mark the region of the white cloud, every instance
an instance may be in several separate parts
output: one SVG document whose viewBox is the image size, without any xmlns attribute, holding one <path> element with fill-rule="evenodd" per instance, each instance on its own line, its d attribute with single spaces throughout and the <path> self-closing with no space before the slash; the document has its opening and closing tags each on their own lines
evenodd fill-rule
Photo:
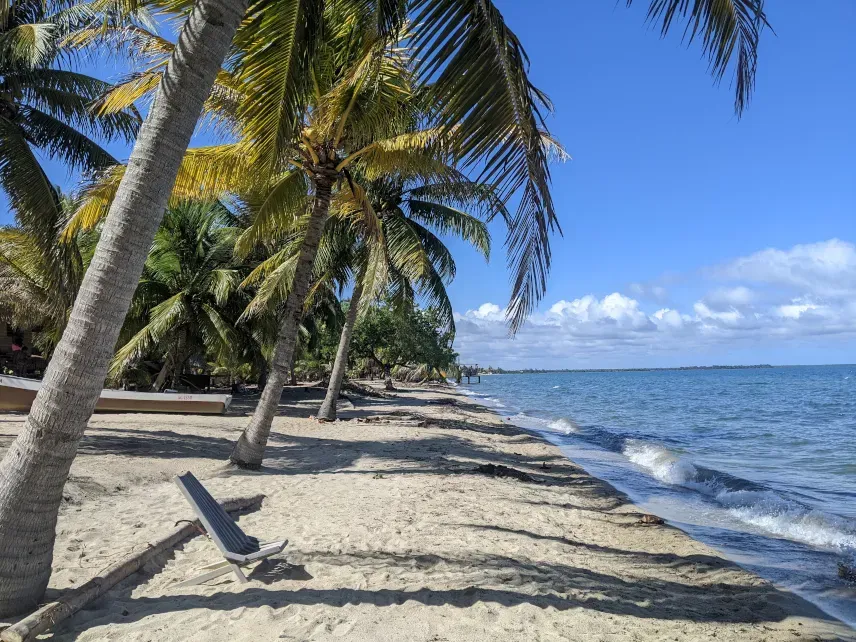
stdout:
<svg viewBox="0 0 856 642">
<path fill-rule="evenodd" d="M 774 310 L 779 316 L 792 319 L 798 319 L 806 312 L 818 310 L 819 306 L 808 303 L 793 303 L 785 305 L 779 306 Z"/>
<path fill-rule="evenodd" d="M 728 288 L 718 288 L 712 291 L 705 296 L 705 302 L 710 305 L 717 307 L 723 306 L 728 307 L 736 307 L 750 305 L 755 299 L 755 295 L 753 291 L 744 286 L 737 286 Z"/>
<path fill-rule="evenodd" d="M 548 314 L 563 324 L 568 326 L 599 325 L 615 326 L 632 329 L 644 328 L 650 325 L 649 319 L 639 308 L 639 303 L 635 300 L 617 293 L 613 293 L 599 300 L 591 294 L 572 301 L 560 301 L 551 306 Z"/>
<path fill-rule="evenodd" d="M 835 296 L 856 291 L 856 245 L 837 239 L 822 242 L 795 246 L 788 250 L 768 249 L 732 261 L 715 269 L 716 274 L 725 279 L 777 285 Z"/>
<path fill-rule="evenodd" d="M 739 310 L 732 308 L 725 311 L 712 311 L 704 302 L 700 301 L 694 304 L 694 310 L 698 318 L 703 321 L 711 321 L 724 323 L 733 325 L 738 323 L 745 317 Z"/>
<path fill-rule="evenodd" d="M 504 312 L 500 306 L 489 302 L 481 305 L 478 309 L 467 311 L 466 316 L 478 319 L 486 320 L 501 321 L 504 319 Z"/>
<path fill-rule="evenodd" d="M 668 298 L 668 292 L 666 288 L 660 285 L 653 284 L 631 283 L 628 287 L 630 294 L 640 299 L 647 300 L 651 300 L 659 302 L 665 302 Z"/>
<path fill-rule="evenodd" d="M 458 321 L 456 348 L 467 361 L 526 367 L 620 366 L 651 359 L 653 355 L 677 355 L 686 363 L 695 363 L 697 354 L 704 352 L 716 354 L 743 346 L 760 344 L 777 345 L 789 340 L 852 340 L 856 333 L 856 245 L 835 239 L 821 243 L 795 246 L 788 250 L 768 249 L 730 262 L 706 273 L 731 282 L 684 306 L 666 307 L 647 312 L 637 299 L 618 292 L 599 298 L 593 294 L 555 302 L 544 312 L 534 314 L 513 340 L 508 337 L 503 308 L 490 302 L 456 317 Z M 747 281 L 756 284 L 752 289 L 746 286 Z"/>
<path fill-rule="evenodd" d="M 674 329 L 681 328 L 692 322 L 692 318 L 687 315 L 683 315 L 676 310 L 665 308 L 655 312 L 652 316 L 652 321 L 659 327 L 670 328 Z"/>
</svg>

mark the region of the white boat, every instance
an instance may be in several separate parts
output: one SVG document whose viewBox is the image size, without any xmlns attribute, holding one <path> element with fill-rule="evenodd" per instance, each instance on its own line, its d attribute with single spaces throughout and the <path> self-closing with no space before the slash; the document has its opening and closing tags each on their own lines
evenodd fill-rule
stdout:
<svg viewBox="0 0 856 642">
<path fill-rule="evenodd" d="M 151 393 L 114 390 L 102 390 L 95 412 L 116 412 L 212 414 L 224 414 L 232 401 L 231 395 L 209 394 L 162 393 Z M 42 381 L 12 376 L 0 375 L 0 411 L 15 411 L 28 412 L 41 386 Z"/>
</svg>

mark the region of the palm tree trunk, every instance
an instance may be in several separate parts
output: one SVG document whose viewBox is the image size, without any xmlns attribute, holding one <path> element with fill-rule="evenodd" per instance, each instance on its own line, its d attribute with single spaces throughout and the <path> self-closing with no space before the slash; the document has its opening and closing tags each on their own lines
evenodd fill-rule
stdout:
<svg viewBox="0 0 856 642">
<path fill-rule="evenodd" d="M 273 419 L 277 411 L 283 387 L 288 377 L 297 337 L 297 333 L 302 316 L 304 303 L 310 284 L 313 266 L 318 247 L 329 212 L 334 175 L 322 174 L 316 179 L 315 196 L 312 213 L 295 270 L 291 289 L 288 295 L 267 382 L 258 404 L 249 424 L 236 443 L 229 460 L 241 468 L 258 469 L 261 465 Z"/>
<path fill-rule="evenodd" d="M 153 391 L 160 392 L 164 386 L 169 372 L 172 367 L 172 353 L 168 353 L 165 361 L 157 376 L 152 388 Z"/>
<path fill-rule="evenodd" d="M 341 335 L 325 399 L 320 408 L 316 418 L 323 421 L 332 421 L 336 420 L 337 402 L 347 367 L 349 347 L 358 315 L 358 310 L 363 289 L 362 279 L 358 279 L 355 284 L 345 322 Z"/>
<path fill-rule="evenodd" d="M 70 318 L 24 426 L 0 464 L 0 616 L 13 615 L 33 608 L 40 602 L 50 578 L 56 523 L 64 485 L 79 443 L 100 394 L 118 336 L 177 173 L 202 108 L 246 7 L 246 0 L 198 0 L 185 23 L 148 116 L 141 129 L 123 179 L 109 213 L 94 257 L 86 274 Z"/>
</svg>

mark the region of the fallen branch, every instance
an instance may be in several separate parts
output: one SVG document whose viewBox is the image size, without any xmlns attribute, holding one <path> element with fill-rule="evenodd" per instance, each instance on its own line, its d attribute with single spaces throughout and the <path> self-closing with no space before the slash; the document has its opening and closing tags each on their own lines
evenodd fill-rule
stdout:
<svg viewBox="0 0 856 642">
<path fill-rule="evenodd" d="M 78 611 L 89 603 L 102 595 L 125 578 L 138 571 L 146 562 L 188 538 L 199 533 L 201 526 L 198 519 L 184 523 L 166 536 L 154 542 L 149 542 L 143 550 L 133 553 L 112 565 L 76 589 L 67 591 L 56 601 L 49 603 L 0 633 L 0 639 L 4 642 L 28 642 Z M 260 494 L 249 497 L 227 499 L 220 502 L 224 509 L 229 512 L 240 511 L 261 503 L 265 496 Z"/>
<path fill-rule="evenodd" d="M 364 396 L 375 398 L 392 399 L 396 398 L 395 395 L 391 395 L 374 388 L 358 384 L 354 382 L 347 381 L 342 383 L 342 389 Z"/>
</svg>

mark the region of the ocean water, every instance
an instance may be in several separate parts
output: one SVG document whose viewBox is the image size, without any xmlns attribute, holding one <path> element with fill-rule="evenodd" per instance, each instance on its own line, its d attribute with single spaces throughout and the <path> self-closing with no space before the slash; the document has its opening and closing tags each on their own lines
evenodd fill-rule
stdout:
<svg viewBox="0 0 856 642">
<path fill-rule="evenodd" d="M 660 516 L 754 572 L 802 595 L 829 613 L 856 627 L 856 588 L 837 577 L 838 562 L 853 563 L 856 552 L 856 366 L 825 366 L 719 370 L 538 374 L 482 376 L 482 383 L 460 388 L 516 424 L 541 434 L 591 473 L 612 483 L 643 509 Z"/>
</svg>

